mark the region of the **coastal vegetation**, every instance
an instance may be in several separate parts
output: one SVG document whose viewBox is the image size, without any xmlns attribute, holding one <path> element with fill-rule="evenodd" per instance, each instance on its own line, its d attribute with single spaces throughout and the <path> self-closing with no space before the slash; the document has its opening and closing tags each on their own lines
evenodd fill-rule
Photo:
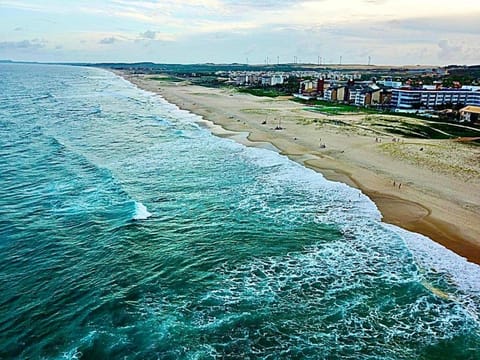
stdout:
<svg viewBox="0 0 480 360">
<path fill-rule="evenodd" d="M 316 126 L 321 126 L 350 127 L 352 131 L 371 134 L 380 137 L 385 136 L 394 137 L 398 136 L 407 139 L 444 140 L 454 140 L 469 143 L 475 145 L 480 145 L 480 128 L 453 123 L 449 123 L 399 116 L 394 116 L 374 114 L 370 114 L 366 116 L 350 113 L 356 117 L 349 118 L 346 113 L 342 113 L 337 117 L 329 116 L 323 119 L 302 118 L 297 121 L 298 124 L 305 125 L 316 124 Z"/>
<path fill-rule="evenodd" d="M 295 99 L 294 101 L 309 105 L 305 110 L 319 112 L 328 115 L 337 115 L 357 113 L 357 114 L 366 113 L 378 113 L 378 110 L 370 108 L 363 107 L 359 107 L 354 105 L 339 103 L 334 103 L 322 100 L 311 100 L 307 101 L 300 99 Z"/>
<path fill-rule="evenodd" d="M 480 128 L 477 128 L 454 123 L 448 123 L 444 122 L 410 118 L 401 116 L 390 117 L 384 116 L 366 116 L 362 121 L 363 124 L 368 124 L 371 128 L 387 133 L 400 135 L 407 138 L 436 139 L 476 138 L 480 136 Z"/>
<path fill-rule="evenodd" d="M 153 76 L 155 77 L 151 77 L 150 79 L 155 81 L 170 82 L 180 82 L 184 81 L 183 79 L 173 76 Z"/>
<path fill-rule="evenodd" d="M 272 98 L 286 95 L 290 95 L 291 94 L 286 94 L 282 92 L 275 88 L 251 88 L 245 87 L 247 88 L 238 88 L 237 91 L 241 93 L 247 93 L 255 96 L 266 97 L 272 97 Z"/>
<path fill-rule="evenodd" d="M 426 143 L 410 142 L 409 141 L 396 143 L 384 143 L 379 145 L 380 150 L 385 153 L 398 159 L 402 159 L 409 163 L 423 168 L 427 168 L 437 173 L 448 174 L 454 173 L 458 176 L 462 176 L 466 181 L 480 177 L 480 169 L 478 165 L 478 161 L 475 161 L 465 149 L 464 144 L 452 141 L 432 143 Z"/>
</svg>

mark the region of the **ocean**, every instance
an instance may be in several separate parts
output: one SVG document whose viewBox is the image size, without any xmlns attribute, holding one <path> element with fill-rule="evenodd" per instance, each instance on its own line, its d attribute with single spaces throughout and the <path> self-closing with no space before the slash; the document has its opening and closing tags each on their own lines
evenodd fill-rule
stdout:
<svg viewBox="0 0 480 360">
<path fill-rule="evenodd" d="M 467 261 L 425 237 L 383 223 L 377 207 L 358 190 L 329 180 L 270 150 L 246 147 L 229 139 L 214 136 L 200 118 L 101 69 L 66 66 L 0 64 L 0 359 L 480 359 L 480 267 Z"/>
</svg>

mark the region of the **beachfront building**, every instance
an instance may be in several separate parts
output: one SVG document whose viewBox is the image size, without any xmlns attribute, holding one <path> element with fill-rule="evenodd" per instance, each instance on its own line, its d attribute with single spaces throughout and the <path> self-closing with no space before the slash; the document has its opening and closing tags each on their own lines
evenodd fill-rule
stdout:
<svg viewBox="0 0 480 360">
<path fill-rule="evenodd" d="M 305 80 L 300 82 L 299 90 L 299 94 L 302 94 L 306 96 L 315 97 L 323 97 L 325 84 L 325 80 L 322 78 L 317 78 L 319 79 Z"/>
<path fill-rule="evenodd" d="M 460 118 L 462 122 L 468 122 L 475 123 L 479 121 L 480 119 L 480 106 L 469 106 L 462 108 L 460 111 Z"/>
<path fill-rule="evenodd" d="M 301 81 L 299 87 L 299 92 L 300 94 L 305 93 L 310 93 L 316 90 L 316 88 L 313 80 L 303 80 L 305 81 Z"/>
<path fill-rule="evenodd" d="M 452 105 L 474 105 L 478 103 L 480 106 L 480 92 L 472 89 L 454 89 L 456 88 L 440 89 L 412 88 L 403 88 L 399 89 L 392 89 L 392 95 L 391 106 L 400 109 L 417 109 L 422 108 L 433 109 L 440 106 L 449 104 Z"/>
<path fill-rule="evenodd" d="M 345 91 L 346 87 L 343 85 L 330 85 L 330 87 L 324 90 L 324 92 L 323 99 L 329 101 L 344 101 L 345 95 Z"/>
<path fill-rule="evenodd" d="M 358 106 L 362 106 L 379 105 L 381 102 L 381 95 L 382 89 L 381 89 L 377 86 L 373 86 L 371 87 L 367 87 L 356 93 L 355 100 L 355 105 Z"/>
<path fill-rule="evenodd" d="M 361 92 L 364 88 L 364 86 L 358 85 L 349 85 L 351 86 L 347 86 L 345 93 L 345 101 L 349 103 L 355 103 L 357 94 Z"/>
<path fill-rule="evenodd" d="M 365 89 L 362 90 L 356 93 L 354 104 L 357 106 L 364 106 L 369 105 L 371 100 L 370 93 Z"/>
<path fill-rule="evenodd" d="M 479 106 L 480 108 L 480 90 L 476 90 L 476 92 L 473 88 L 473 92 L 469 95 L 468 103 L 466 104 L 474 106 Z"/>
</svg>

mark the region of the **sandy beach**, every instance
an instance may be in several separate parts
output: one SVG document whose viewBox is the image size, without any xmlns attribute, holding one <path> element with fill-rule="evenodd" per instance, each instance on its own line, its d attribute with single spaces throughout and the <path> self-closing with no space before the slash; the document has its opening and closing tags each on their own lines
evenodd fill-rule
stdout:
<svg viewBox="0 0 480 360">
<path fill-rule="evenodd" d="M 404 138 L 381 131 L 374 126 L 375 115 L 356 114 L 346 115 L 328 115 L 307 110 L 305 105 L 294 102 L 286 98 L 265 98 L 239 93 L 232 89 L 216 89 L 192 85 L 186 82 L 175 83 L 155 80 L 148 76 L 115 72 L 142 89 L 157 93 L 168 101 L 203 117 L 216 135 L 232 138 L 249 146 L 273 147 L 290 158 L 321 173 L 328 179 L 342 182 L 359 189 L 373 200 L 382 213 L 384 221 L 427 236 L 471 261 L 480 265 L 480 147 L 450 140 L 429 140 Z"/>
</svg>

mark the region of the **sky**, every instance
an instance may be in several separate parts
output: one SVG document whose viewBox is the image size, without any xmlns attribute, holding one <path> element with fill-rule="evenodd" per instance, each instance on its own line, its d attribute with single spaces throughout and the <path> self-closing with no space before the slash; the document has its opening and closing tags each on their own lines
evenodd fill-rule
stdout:
<svg viewBox="0 0 480 360">
<path fill-rule="evenodd" d="M 367 64 L 386 65 L 417 65 L 480 64 L 480 0 L 139 0 L 99 0 L 95 1 L 79 0 L 0 0 L 0 59 L 22 61 L 63 62 L 132 62 L 149 61 L 159 63 L 245 63 L 254 64 L 294 62 L 332 64 Z"/>
</svg>

